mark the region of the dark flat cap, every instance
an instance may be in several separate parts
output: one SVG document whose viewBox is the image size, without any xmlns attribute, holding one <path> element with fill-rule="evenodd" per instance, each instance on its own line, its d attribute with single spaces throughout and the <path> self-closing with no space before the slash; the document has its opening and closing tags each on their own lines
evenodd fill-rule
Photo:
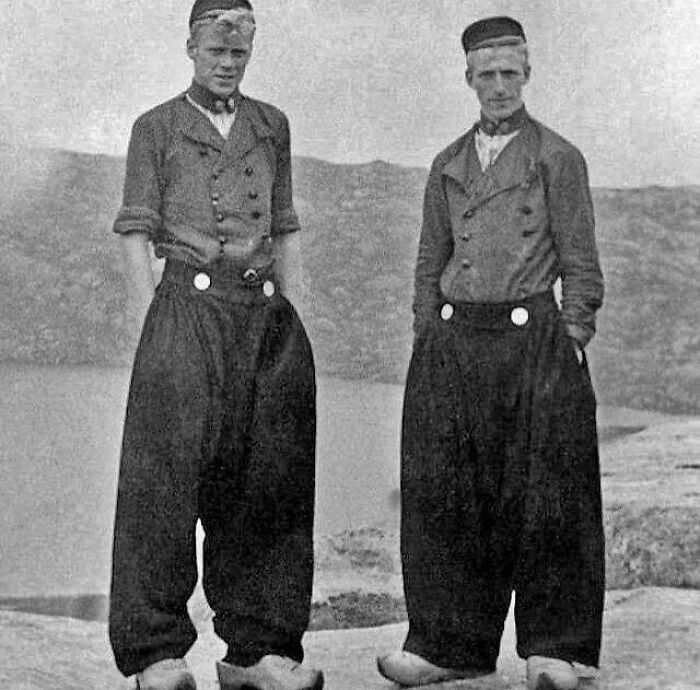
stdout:
<svg viewBox="0 0 700 690">
<path fill-rule="evenodd" d="M 498 16 L 484 19 L 477 21 L 467 27 L 462 34 L 462 44 L 465 52 L 490 45 L 492 41 L 496 44 L 498 39 L 511 38 L 524 41 L 526 40 L 523 28 L 519 22 L 507 16 Z"/>
<path fill-rule="evenodd" d="M 206 12 L 221 10 L 225 11 L 235 9 L 243 9 L 252 10 L 252 6 L 248 0 L 195 0 L 190 16 L 189 21 L 190 26 Z"/>
</svg>

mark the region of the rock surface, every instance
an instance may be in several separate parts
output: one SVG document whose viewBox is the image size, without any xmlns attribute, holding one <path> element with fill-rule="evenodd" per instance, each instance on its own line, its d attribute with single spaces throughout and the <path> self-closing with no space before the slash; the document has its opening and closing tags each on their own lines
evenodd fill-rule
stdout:
<svg viewBox="0 0 700 690">
<path fill-rule="evenodd" d="M 600 690 L 685 690 L 700 687 L 700 591 L 641 587 L 635 590 L 609 592 L 607 601 L 602 672 L 595 685 L 583 680 L 580 687 L 594 687 Z M 0 686 L 5 690 L 126 690 L 134 684 L 120 677 L 113 665 L 104 624 L 0 610 Z M 402 642 L 406 629 L 405 623 L 375 628 L 309 633 L 306 638 L 307 663 L 325 669 L 327 690 L 387 690 L 393 686 L 375 672 L 375 655 L 396 649 Z M 442 685 L 443 690 L 524 690 L 524 664 L 514 653 L 515 636 L 512 612 L 506 624 L 498 672 L 483 679 Z M 207 627 L 187 657 L 201 690 L 217 689 L 213 662 L 223 654 L 224 646 Z"/>
</svg>

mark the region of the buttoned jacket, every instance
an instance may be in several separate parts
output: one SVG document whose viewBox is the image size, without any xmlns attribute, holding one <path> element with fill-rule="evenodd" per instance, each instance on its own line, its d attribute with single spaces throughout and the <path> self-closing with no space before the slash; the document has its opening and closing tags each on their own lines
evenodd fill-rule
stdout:
<svg viewBox="0 0 700 690">
<path fill-rule="evenodd" d="M 595 332 L 595 313 L 603 300 L 603 281 L 594 234 L 594 214 L 584 157 L 574 146 L 552 131 L 529 117 L 520 133 L 508 143 L 492 166 L 482 172 L 474 144 L 474 127 L 440 153 L 433 162 L 426 187 L 419 251 L 415 277 L 414 309 L 417 331 L 428 319 L 435 318 L 442 302 L 498 303 L 511 302 L 551 289 L 558 278 L 562 278 L 562 314 L 569 333 L 584 345 Z"/>
<path fill-rule="evenodd" d="M 203 268 L 218 260 L 243 268 L 270 269 L 272 265 L 272 240 L 275 236 L 299 230 L 299 222 L 292 203 L 291 160 L 288 120 L 281 111 L 268 104 L 243 96 L 239 99 L 235 120 L 228 138 L 224 139 L 204 114 L 191 105 L 184 93 L 146 113 L 135 122 L 129 146 L 122 207 L 114 224 L 116 233 L 145 232 L 153 242 L 157 256 L 176 259 Z"/>
</svg>

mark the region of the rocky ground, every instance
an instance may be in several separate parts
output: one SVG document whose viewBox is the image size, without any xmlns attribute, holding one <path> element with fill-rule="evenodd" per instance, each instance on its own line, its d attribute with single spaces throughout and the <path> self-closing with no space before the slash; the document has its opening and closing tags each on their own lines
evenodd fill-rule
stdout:
<svg viewBox="0 0 700 690">
<path fill-rule="evenodd" d="M 636 590 L 609 592 L 606 607 L 603 670 L 597 680 L 581 680 L 580 687 L 602 690 L 685 690 L 700 687 L 700 591 L 640 587 Z M 0 669 L 0 687 L 11 690 L 126 690 L 134 684 L 120 677 L 113 667 L 107 640 L 105 624 L 16 612 L 0 612 L 0 648 L 4 651 Z M 380 627 L 335 631 L 310 632 L 306 637 L 307 663 L 324 669 L 328 690 L 388 690 L 393 685 L 376 674 L 375 655 L 397 648 L 405 634 L 406 626 L 402 623 Z M 482 679 L 442 685 L 443 690 L 524 690 L 524 663 L 515 656 L 512 615 L 507 622 L 497 674 Z M 214 660 L 221 657 L 223 646 L 206 623 L 188 658 L 201 690 L 215 690 Z"/>
<path fill-rule="evenodd" d="M 581 687 L 616 690 L 682 690 L 700 687 L 700 504 L 700 419 L 641 419 L 637 416 L 608 425 L 602 451 L 603 488 L 606 522 L 608 584 L 601 677 L 594 684 L 582 682 Z M 392 687 L 374 671 L 374 655 L 397 648 L 406 633 L 398 556 L 398 536 L 394 527 L 375 526 L 318 538 L 312 631 L 305 639 L 309 662 L 325 669 L 329 690 L 372 690 Z M 114 671 L 104 623 L 37 614 L 47 602 L 36 601 L 34 607 L 26 602 L 12 610 L 5 601 L 0 609 L 0 687 L 4 690 L 125 690 L 131 686 Z M 188 657 L 202 690 L 214 689 L 213 661 L 221 656 L 223 646 L 212 633 L 209 610 L 199 588 L 190 602 L 191 615 L 200 632 L 200 638 Z M 506 626 L 498 673 L 485 679 L 442 687 L 509 690 L 523 690 L 523 664 L 514 653 L 514 629 L 511 615 Z"/>
</svg>

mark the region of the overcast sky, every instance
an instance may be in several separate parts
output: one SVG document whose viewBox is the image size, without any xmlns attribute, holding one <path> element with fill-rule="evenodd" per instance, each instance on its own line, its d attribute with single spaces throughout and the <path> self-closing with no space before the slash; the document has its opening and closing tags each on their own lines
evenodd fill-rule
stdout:
<svg viewBox="0 0 700 690">
<path fill-rule="evenodd" d="M 407 165 L 428 166 L 433 156 L 478 117 L 477 101 L 464 83 L 464 58 L 458 39 L 465 24 L 484 16 L 507 13 L 523 22 L 530 46 L 533 74 L 524 96 L 532 114 L 574 142 L 588 158 L 593 185 L 632 186 L 647 184 L 700 184 L 700 3 L 695 0 L 385 0 L 256 0 L 257 30 L 254 54 L 242 90 L 284 108 L 291 121 L 293 153 L 339 162 L 362 162 L 379 159 Z M 186 88 L 192 73 L 184 51 L 190 3 L 179 0 L 124 0 L 5 0 L 0 36 L 0 140 L 122 155 L 125 151 L 131 124 L 138 114 Z"/>
</svg>

